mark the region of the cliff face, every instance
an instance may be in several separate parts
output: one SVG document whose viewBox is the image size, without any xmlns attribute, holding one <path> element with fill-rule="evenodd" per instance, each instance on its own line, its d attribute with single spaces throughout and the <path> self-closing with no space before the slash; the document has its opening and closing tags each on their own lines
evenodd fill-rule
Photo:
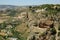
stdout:
<svg viewBox="0 0 60 40">
<path fill-rule="evenodd" d="M 46 5 L 34 6 L 27 6 L 23 7 L 15 6 L 7 5 L 9 6 L 3 5 L 5 6 L 1 5 L 0 8 L 0 39 L 3 40 L 11 40 L 9 39 L 14 40 L 12 39 L 19 40 L 58 40 L 60 36 L 60 24 L 59 26 L 60 22 L 60 5 L 58 4 L 54 5 L 52 4 L 48 5 L 50 4 L 44 4 Z"/>
</svg>

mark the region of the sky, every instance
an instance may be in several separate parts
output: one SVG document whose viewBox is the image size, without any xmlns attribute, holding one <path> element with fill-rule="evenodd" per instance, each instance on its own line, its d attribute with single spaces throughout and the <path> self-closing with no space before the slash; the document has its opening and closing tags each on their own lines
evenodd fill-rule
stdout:
<svg viewBox="0 0 60 40">
<path fill-rule="evenodd" d="M 60 0 L 0 0 L 0 5 L 13 5 L 22 6 L 26 5 L 24 6 L 29 5 L 35 5 L 48 4 L 60 4 Z"/>
</svg>

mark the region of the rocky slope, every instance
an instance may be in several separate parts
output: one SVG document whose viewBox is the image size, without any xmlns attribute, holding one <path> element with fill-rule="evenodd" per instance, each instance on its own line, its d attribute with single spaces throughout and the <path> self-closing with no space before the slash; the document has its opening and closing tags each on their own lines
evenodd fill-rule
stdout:
<svg viewBox="0 0 60 40">
<path fill-rule="evenodd" d="M 35 6 L 27 6 L 23 7 L 15 6 L 7 5 L 9 6 L 3 5 L 5 6 L 0 6 L 0 40 L 60 40 L 60 5 L 58 4 L 55 5 L 51 4 L 43 4 L 45 5 Z"/>
</svg>

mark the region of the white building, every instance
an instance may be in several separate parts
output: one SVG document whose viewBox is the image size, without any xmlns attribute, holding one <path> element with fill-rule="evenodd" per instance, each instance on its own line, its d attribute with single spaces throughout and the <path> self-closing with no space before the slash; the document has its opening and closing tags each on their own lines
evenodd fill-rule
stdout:
<svg viewBox="0 0 60 40">
<path fill-rule="evenodd" d="M 17 40 L 17 38 L 7 38 L 10 40 Z"/>
</svg>

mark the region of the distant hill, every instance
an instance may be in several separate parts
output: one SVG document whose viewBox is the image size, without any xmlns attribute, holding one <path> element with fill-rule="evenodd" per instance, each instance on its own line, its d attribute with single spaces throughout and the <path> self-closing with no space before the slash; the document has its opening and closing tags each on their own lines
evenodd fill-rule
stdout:
<svg viewBox="0 0 60 40">
<path fill-rule="evenodd" d="M 9 5 L 0 5 L 0 10 L 7 9 L 18 7 L 19 6 Z"/>
</svg>

